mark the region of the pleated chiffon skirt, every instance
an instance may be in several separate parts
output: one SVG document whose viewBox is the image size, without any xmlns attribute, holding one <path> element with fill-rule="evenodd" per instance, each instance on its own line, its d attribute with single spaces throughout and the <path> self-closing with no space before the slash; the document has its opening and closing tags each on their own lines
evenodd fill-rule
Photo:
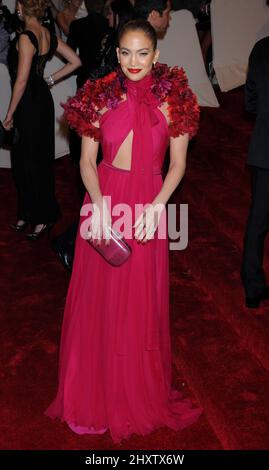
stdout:
<svg viewBox="0 0 269 470">
<path fill-rule="evenodd" d="M 196 421 L 201 413 L 200 408 L 193 408 L 190 400 L 182 398 L 181 394 L 171 388 L 171 353 L 169 319 L 169 285 L 168 240 L 155 238 L 144 245 L 132 239 L 127 241 L 132 249 L 132 254 L 126 263 L 119 267 L 111 267 L 78 232 L 74 265 L 66 302 L 62 331 L 60 355 L 58 395 L 45 413 L 52 418 L 58 417 L 69 424 L 72 429 L 79 434 L 90 433 L 101 433 L 108 429 L 114 442 L 117 443 L 133 434 L 145 435 L 162 426 L 167 426 L 178 431 Z M 120 170 L 103 161 L 98 168 L 99 179 L 102 195 L 111 195 L 113 208 L 118 202 L 130 205 L 134 214 L 134 206 L 138 201 L 143 202 L 143 187 L 131 179 L 131 173 L 126 170 Z M 161 174 L 155 174 L 154 179 L 152 200 L 160 190 L 163 184 Z M 89 196 L 86 195 L 84 203 L 90 203 Z M 81 223 L 85 222 L 85 217 L 81 217 Z"/>
</svg>

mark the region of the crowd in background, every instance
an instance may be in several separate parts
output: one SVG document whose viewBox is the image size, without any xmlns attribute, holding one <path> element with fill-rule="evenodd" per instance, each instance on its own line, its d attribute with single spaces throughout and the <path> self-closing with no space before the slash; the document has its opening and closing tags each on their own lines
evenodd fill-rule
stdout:
<svg viewBox="0 0 269 470">
<path fill-rule="evenodd" d="M 143 18 L 149 22 L 160 38 L 164 36 L 169 25 L 171 9 L 177 10 L 186 9 L 192 13 L 195 19 L 201 45 L 202 55 L 207 66 L 210 62 L 210 47 L 211 43 L 210 22 L 210 1 L 165 0 L 48 0 L 42 16 L 39 20 L 41 25 L 50 31 L 50 34 L 55 35 L 79 56 L 80 64 L 71 72 L 76 75 L 77 88 L 81 88 L 88 78 L 94 80 L 103 76 L 116 68 L 118 64 L 116 50 L 118 34 L 123 25 L 133 18 Z M 8 51 L 12 43 L 25 28 L 23 18 L 18 15 L 18 6 L 16 13 L 10 12 L 7 7 L 1 4 L 0 9 L 0 61 L 7 65 Z M 54 247 L 67 267 L 71 267 L 77 226 L 77 221 L 63 234 L 54 241 Z M 81 140 L 75 131 L 70 130 L 69 137 L 70 156 L 75 163 L 79 162 L 81 151 Z M 11 225 L 21 231 L 26 226 L 25 217 L 19 217 L 17 223 Z M 50 221 L 43 221 L 38 226 L 42 231 L 51 226 Z M 53 86 L 56 76 L 47 77 L 49 85 Z M 35 238 L 39 237 L 39 231 Z M 22 149 L 18 150 L 22 153 Z"/>
<path fill-rule="evenodd" d="M 69 43 L 72 47 L 76 47 L 78 41 L 82 44 L 83 38 L 85 42 L 82 47 L 85 50 L 90 50 L 93 44 L 86 43 L 87 38 L 79 30 L 79 26 L 84 24 L 75 22 L 87 17 L 91 13 L 95 12 L 105 18 L 107 27 L 110 29 L 110 35 L 104 34 L 102 46 L 109 49 L 114 42 L 115 36 L 115 32 L 122 24 L 133 16 L 135 0 L 84 0 L 48 0 L 48 5 L 41 23 L 56 32 L 56 34 Z M 211 53 L 210 8 L 210 4 L 211 0 L 171 0 L 171 6 L 172 10 L 178 10 L 187 9 L 192 13 L 196 21 L 203 57 L 208 70 L 208 65 L 211 60 Z M 15 13 L 9 11 L 6 5 L 0 0 L 0 63 L 6 64 L 7 51 L 11 40 L 14 34 L 22 29 L 22 25 Z M 96 36 L 96 43 L 97 45 L 99 36 L 104 30 L 101 28 L 100 34 Z M 112 58 L 108 57 L 108 63 Z M 97 28 L 91 32 L 95 33 Z"/>
<path fill-rule="evenodd" d="M 46 28 L 52 33 L 63 39 L 64 43 L 79 56 L 79 64 L 72 71 L 77 76 L 77 87 L 80 88 L 88 78 L 94 80 L 105 75 L 117 66 L 116 48 L 118 33 L 122 26 L 129 20 L 133 18 L 143 18 L 149 21 L 159 36 L 163 35 L 168 27 L 171 9 L 176 11 L 186 9 L 190 11 L 195 19 L 198 34 L 200 41 L 203 58 L 209 77 L 212 73 L 212 43 L 210 17 L 210 8 L 211 0 L 64 0 L 48 0 L 41 22 L 42 26 Z M 24 27 L 23 19 L 17 14 L 9 11 L 6 5 L 0 0 L 0 63 L 7 65 L 9 48 L 16 36 L 23 31 Z M 70 153 L 73 160 L 78 162 L 80 155 L 80 138 L 71 131 L 70 136 Z M 72 247 L 77 227 L 76 223 L 71 229 Z M 16 229 L 20 230 L 23 225 L 15 224 Z M 54 80 L 49 76 L 50 85 L 54 85 Z M 247 84 L 252 86 L 252 82 L 248 79 Z"/>
</svg>

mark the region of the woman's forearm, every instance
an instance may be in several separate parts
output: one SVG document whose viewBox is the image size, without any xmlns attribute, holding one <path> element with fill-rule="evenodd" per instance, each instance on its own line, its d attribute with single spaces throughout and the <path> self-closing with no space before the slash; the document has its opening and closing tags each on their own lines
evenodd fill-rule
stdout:
<svg viewBox="0 0 269 470">
<path fill-rule="evenodd" d="M 81 61 L 79 58 L 71 48 L 63 41 L 59 38 L 57 38 L 57 47 L 56 52 L 67 62 L 60 69 L 51 74 L 52 79 L 56 82 L 66 77 L 71 74 L 80 66 L 81 66 Z"/>
<path fill-rule="evenodd" d="M 155 198 L 152 205 L 161 204 L 166 205 L 171 196 L 184 176 L 186 166 L 185 162 L 180 165 L 176 164 L 177 165 L 170 165 L 169 170 L 164 180 L 161 190 Z"/>
<path fill-rule="evenodd" d="M 69 75 L 75 70 L 77 69 L 80 64 L 74 64 L 68 63 L 65 65 L 59 70 L 51 75 L 54 81 L 56 82 Z"/>
<path fill-rule="evenodd" d="M 85 187 L 87 191 L 88 192 L 92 203 L 97 205 L 99 206 L 102 204 L 103 198 L 100 188 L 98 174 L 96 165 L 92 166 L 94 165 L 87 163 L 86 165 L 84 162 L 80 164 L 80 170 L 82 179 Z"/>
<path fill-rule="evenodd" d="M 8 115 L 12 117 L 21 99 L 26 87 L 27 82 L 25 81 L 20 81 L 16 80 L 12 91 L 12 95 L 10 103 L 7 114 Z"/>
</svg>

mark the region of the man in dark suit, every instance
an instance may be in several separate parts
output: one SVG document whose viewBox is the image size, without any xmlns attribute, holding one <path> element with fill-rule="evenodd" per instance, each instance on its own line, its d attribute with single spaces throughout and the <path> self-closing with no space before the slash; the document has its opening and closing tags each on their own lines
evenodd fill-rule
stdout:
<svg viewBox="0 0 269 470">
<path fill-rule="evenodd" d="M 82 87 L 88 78 L 90 73 L 100 66 L 100 53 L 102 40 L 109 30 L 108 23 L 104 16 L 101 14 L 104 4 L 104 0 L 86 0 L 85 4 L 88 14 L 87 16 L 73 21 L 70 26 L 67 40 L 67 44 L 76 52 L 78 51 L 79 58 L 81 59 L 82 65 L 76 70 L 77 78 L 77 86 L 78 88 Z M 71 130 L 69 136 L 69 145 L 71 157 L 75 164 L 79 162 L 81 150 L 81 139 L 76 132 Z"/>
<path fill-rule="evenodd" d="M 67 44 L 75 51 L 78 51 L 79 58 L 81 59 L 82 64 L 77 71 L 77 84 L 78 88 L 82 86 L 88 78 L 90 73 L 99 66 L 98 57 L 100 52 L 102 40 L 108 31 L 108 24 L 106 19 L 101 13 L 104 3 L 102 0 L 85 0 L 85 3 L 88 14 L 86 17 L 76 20 L 71 23 L 67 40 Z"/>
<path fill-rule="evenodd" d="M 249 66 L 245 90 L 245 106 L 247 111 L 256 114 L 256 121 L 249 146 L 248 163 L 251 167 L 252 187 L 252 198 L 245 236 L 243 258 L 242 277 L 246 295 L 246 306 L 249 308 L 258 308 L 261 301 L 269 299 L 269 288 L 266 284 L 265 276 L 263 268 L 263 259 L 265 238 L 269 229 L 269 37 L 266 37 L 255 44 L 249 59 Z"/>
<path fill-rule="evenodd" d="M 99 57 L 101 48 L 102 41 L 108 31 L 108 23 L 106 19 L 102 14 L 104 4 L 104 0 L 86 0 L 85 3 L 88 15 L 72 22 L 69 28 L 69 33 L 67 39 L 67 44 L 76 52 L 77 52 L 82 64 L 76 71 L 77 77 L 77 86 L 78 88 L 82 87 L 88 78 L 90 73 L 100 65 L 100 61 Z M 76 132 L 71 130 L 69 134 L 69 143 L 70 155 L 74 163 L 78 163 L 80 158 L 81 144 L 81 139 Z"/>
</svg>

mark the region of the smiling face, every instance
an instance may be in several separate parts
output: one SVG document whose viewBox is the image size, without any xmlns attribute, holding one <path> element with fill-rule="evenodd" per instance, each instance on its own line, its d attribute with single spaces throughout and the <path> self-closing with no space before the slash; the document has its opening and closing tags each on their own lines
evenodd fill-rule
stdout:
<svg viewBox="0 0 269 470">
<path fill-rule="evenodd" d="M 119 48 L 117 48 L 117 54 L 120 65 L 123 72 L 130 80 L 136 81 L 140 80 L 150 73 L 153 65 L 158 59 L 159 55 L 159 51 L 154 49 L 154 46 L 150 37 L 146 33 L 141 30 L 137 30 L 133 31 L 129 31 L 124 34 L 120 40 Z"/>
</svg>

